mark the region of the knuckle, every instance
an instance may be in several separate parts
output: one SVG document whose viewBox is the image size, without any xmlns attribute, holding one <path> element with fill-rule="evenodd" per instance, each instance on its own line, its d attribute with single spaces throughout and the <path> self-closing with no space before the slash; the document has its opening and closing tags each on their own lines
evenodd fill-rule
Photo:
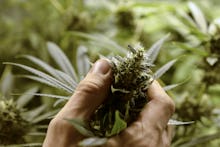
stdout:
<svg viewBox="0 0 220 147">
<path fill-rule="evenodd" d="M 167 96 L 165 97 L 164 97 L 162 102 L 164 106 L 164 108 L 168 110 L 171 115 L 175 112 L 175 104 L 173 100 L 168 96 Z"/>
<path fill-rule="evenodd" d="M 86 80 L 81 82 L 78 86 L 76 90 L 76 92 L 82 92 L 86 94 L 99 93 L 102 88 L 104 84 L 103 83 L 101 80 L 97 80 L 91 79 L 90 80 Z"/>
<path fill-rule="evenodd" d="M 50 121 L 49 125 L 52 129 L 53 128 L 57 129 L 70 127 L 70 125 L 66 120 L 58 118 L 54 118 Z"/>
<path fill-rule="evenodd" d="M 51 128 L 58 128 L 62 126 L 63 126 L 63 121 L 62 121 L 58 119 L 54 118 L 50 121 L 49 126 Z"/>
</svg>

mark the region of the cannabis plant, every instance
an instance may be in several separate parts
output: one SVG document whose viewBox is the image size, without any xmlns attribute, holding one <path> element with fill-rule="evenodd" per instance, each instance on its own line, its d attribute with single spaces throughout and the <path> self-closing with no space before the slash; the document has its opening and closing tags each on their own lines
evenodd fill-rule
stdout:
<svg viewBox="0 0 220 147">
<path fill-rule="evenodd" d="M 187 52 L 194 55 L 189 55 L 188 59 L 193 57 L 198 60 L 194 60 L 192 64 L 198 66 L 192 71 L 196 71 L 195 75 L 189 83 L 197 88 L 190 89 L 188 90 L 192 92 L 184 92 L 183 96 L 180 97 L 176 108 L 176 113 L 180 119 L 189 120 L 195 120 L 195 125 L 182 128 L 176 129 L 176 138 L 173 139 L 176 141 L 176 146 L 191 146 L 204 143 L 210 143 L 209 141 L 216 139 L 219 133 L 218 128 L 219 130 L 218 123 L 220 122 L 215 123 L 215 117 L 220 117 L 215 114 L 215 110 L 218 104 L 212 102 L 219 99 L 219 94 L 215 97 L 209 89 L 215 89 L 219 84 L 219 71 L 220 67 L 219 56 L 220 58 L 219 49 L 219 41 L 220 35 L 219 26 L 219 19 L 216 19 L 213 21 L 208 20 L 205 13 L 193 2 L 188 2 L 186 12 L 182 11 L 178 9 L 177 12 L 179 12 L 177 16 L 180 22 L 179 26 L 174 28 L 185 39 L 184 43 L 180 42 L 175 42 L 176 46 L 183 49 Z M 181 71 L 180 69 L 184 67 L 178 66 L 177 70 Z M 216 94 L 219 93 L 219 89 L 216 89 Z M 206 133 L 213 129 L 212 133 Z M 198 74 L 202 76 L 198 76 L 196 81 L 195 79 Z M 192 141 L 191 138 L 195 138 Z"/>
<path fill-rule="evenodd" d="M 40 136 L 45 135 L 45 132 L 40 131 L 39 129 L 40 125 L 39 122 L 46 119 L 55 113 L 55 111 L 50 111 L 47 113 L 44 112 L 46 107 L 46 105 L 39 106 L 34 108 L 30 109 L 26 106 L 30 103 L 29 102 L 33 100 L 33 95 L 28 94 L 37 92 L 39 88 L 35 87 L 33 87 L 28 90 L 22 94 L 17 98 L 13 96 L 12 89 L 12 85 L 16 84 L 15 83 L 13 79 L 14 79 L 14 77 L 11 72 L 11 67 L 7 65 L 4 71 L 0 80 L 0 146 L 2 145 L 6 146 L 8 145 L 27 146 L 41 146 L 41 141 L 40 143 L 36 143 L 36 138 L 40 138 Z M 33 139 L 33 135 L 34 133 L 34 137 Z"/>
</svg>

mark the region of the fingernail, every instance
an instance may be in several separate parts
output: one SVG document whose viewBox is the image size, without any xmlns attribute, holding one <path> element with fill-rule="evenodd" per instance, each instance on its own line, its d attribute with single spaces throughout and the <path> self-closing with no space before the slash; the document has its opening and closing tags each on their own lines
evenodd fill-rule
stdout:
<svg viewBox="0 0 220 147">
<path fill-rule="evenodd" d="M 107 63 L 109 62 L 103 59 L 99 60 L 93 65 L 93 66 L 91 70 L 92 73 L 105 74 L 111 69 L 109 68 L 111 68 L 109 63 Z"/>
</svg>

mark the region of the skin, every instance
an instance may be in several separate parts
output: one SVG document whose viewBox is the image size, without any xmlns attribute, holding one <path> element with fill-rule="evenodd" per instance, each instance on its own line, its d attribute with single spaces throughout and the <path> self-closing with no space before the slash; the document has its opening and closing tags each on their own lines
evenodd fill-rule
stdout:
<svg viewBox="0 0 220 147">
<path fill-rule="evenodd" d="M 43 147 L 76 147 L 78 142 L 84 137 L 77 132 L 71 124 L 64 120 L 64 118 L 80 118 L 86 120 L 88 120 L 97 108 L 107 97 L 110 88 L 112 75 L 111 70 L 110 64 L 105 60 L 98 60 L 93 66 L 85 78 L 85 79 L 80 82 L 73 95 L 66 104 L 50 123 L 48 129 L 46 137 L 43 144 Z M 102 147 L 133 147 L 131 146 L 140 147 L 166 147 L 170 146 L 172 135 L 172 130 L 167 124 L 169 119 L 174 111 L 174 103 L 170 97 L 166 93 L 162 88 L 156 80 L 151 85 L 148 90 L 148 95 L 150 98 L 150 102 L 146 104 L 137 121 L 132 124 L 120 134 L 116 136 L 109 139 L 106 145 Z"/>
</svg>

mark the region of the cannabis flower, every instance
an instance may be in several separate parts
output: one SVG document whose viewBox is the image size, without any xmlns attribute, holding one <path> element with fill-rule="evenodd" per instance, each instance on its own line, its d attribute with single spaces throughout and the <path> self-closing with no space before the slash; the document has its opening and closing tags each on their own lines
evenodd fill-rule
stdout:
<svg viewBox="0 0 220 147">
<path fill-rule="evenodd" d="M 147 102 L 147 89 L 153 80 L 153 76 L 150 67 L 152 66 L 149 61 L 150 59 L 144 55 L 144 49 L 141 47 L 136 49 L 136 48 L 129 46 L 130 51 L 126 57 L 122 57 L 118 56 L 112 58 L 111 61 L 113 73 L 113 81 L 111 86 L 111 90 L 108 101 L 99 107 L 95 113 L 92 120 L 89 122 L 92 129 L 96 136 L 103 137 L 109 137 L 118 133 L 125 128 L 123 127 L 117 130 L 116 131 L 115 127 L 118 120 L 115 119 L 120 119 L 125 124 L 124 127 L 128 125 L 135 120 L 144 106 Z"/>
<path fill-rule="evenodd" d="M 21 113 L 21 109 L 17 108 L 16 102 L 12 100 L 14 99 L 8 99 L 1 97 L 0 98 L 0 144 L 6 145 L 11 144 L 24 143 L 24 138 L 22 137 L 26 134 L 27 130 L 27 121 L 22 118 Z"/>
</svg>

